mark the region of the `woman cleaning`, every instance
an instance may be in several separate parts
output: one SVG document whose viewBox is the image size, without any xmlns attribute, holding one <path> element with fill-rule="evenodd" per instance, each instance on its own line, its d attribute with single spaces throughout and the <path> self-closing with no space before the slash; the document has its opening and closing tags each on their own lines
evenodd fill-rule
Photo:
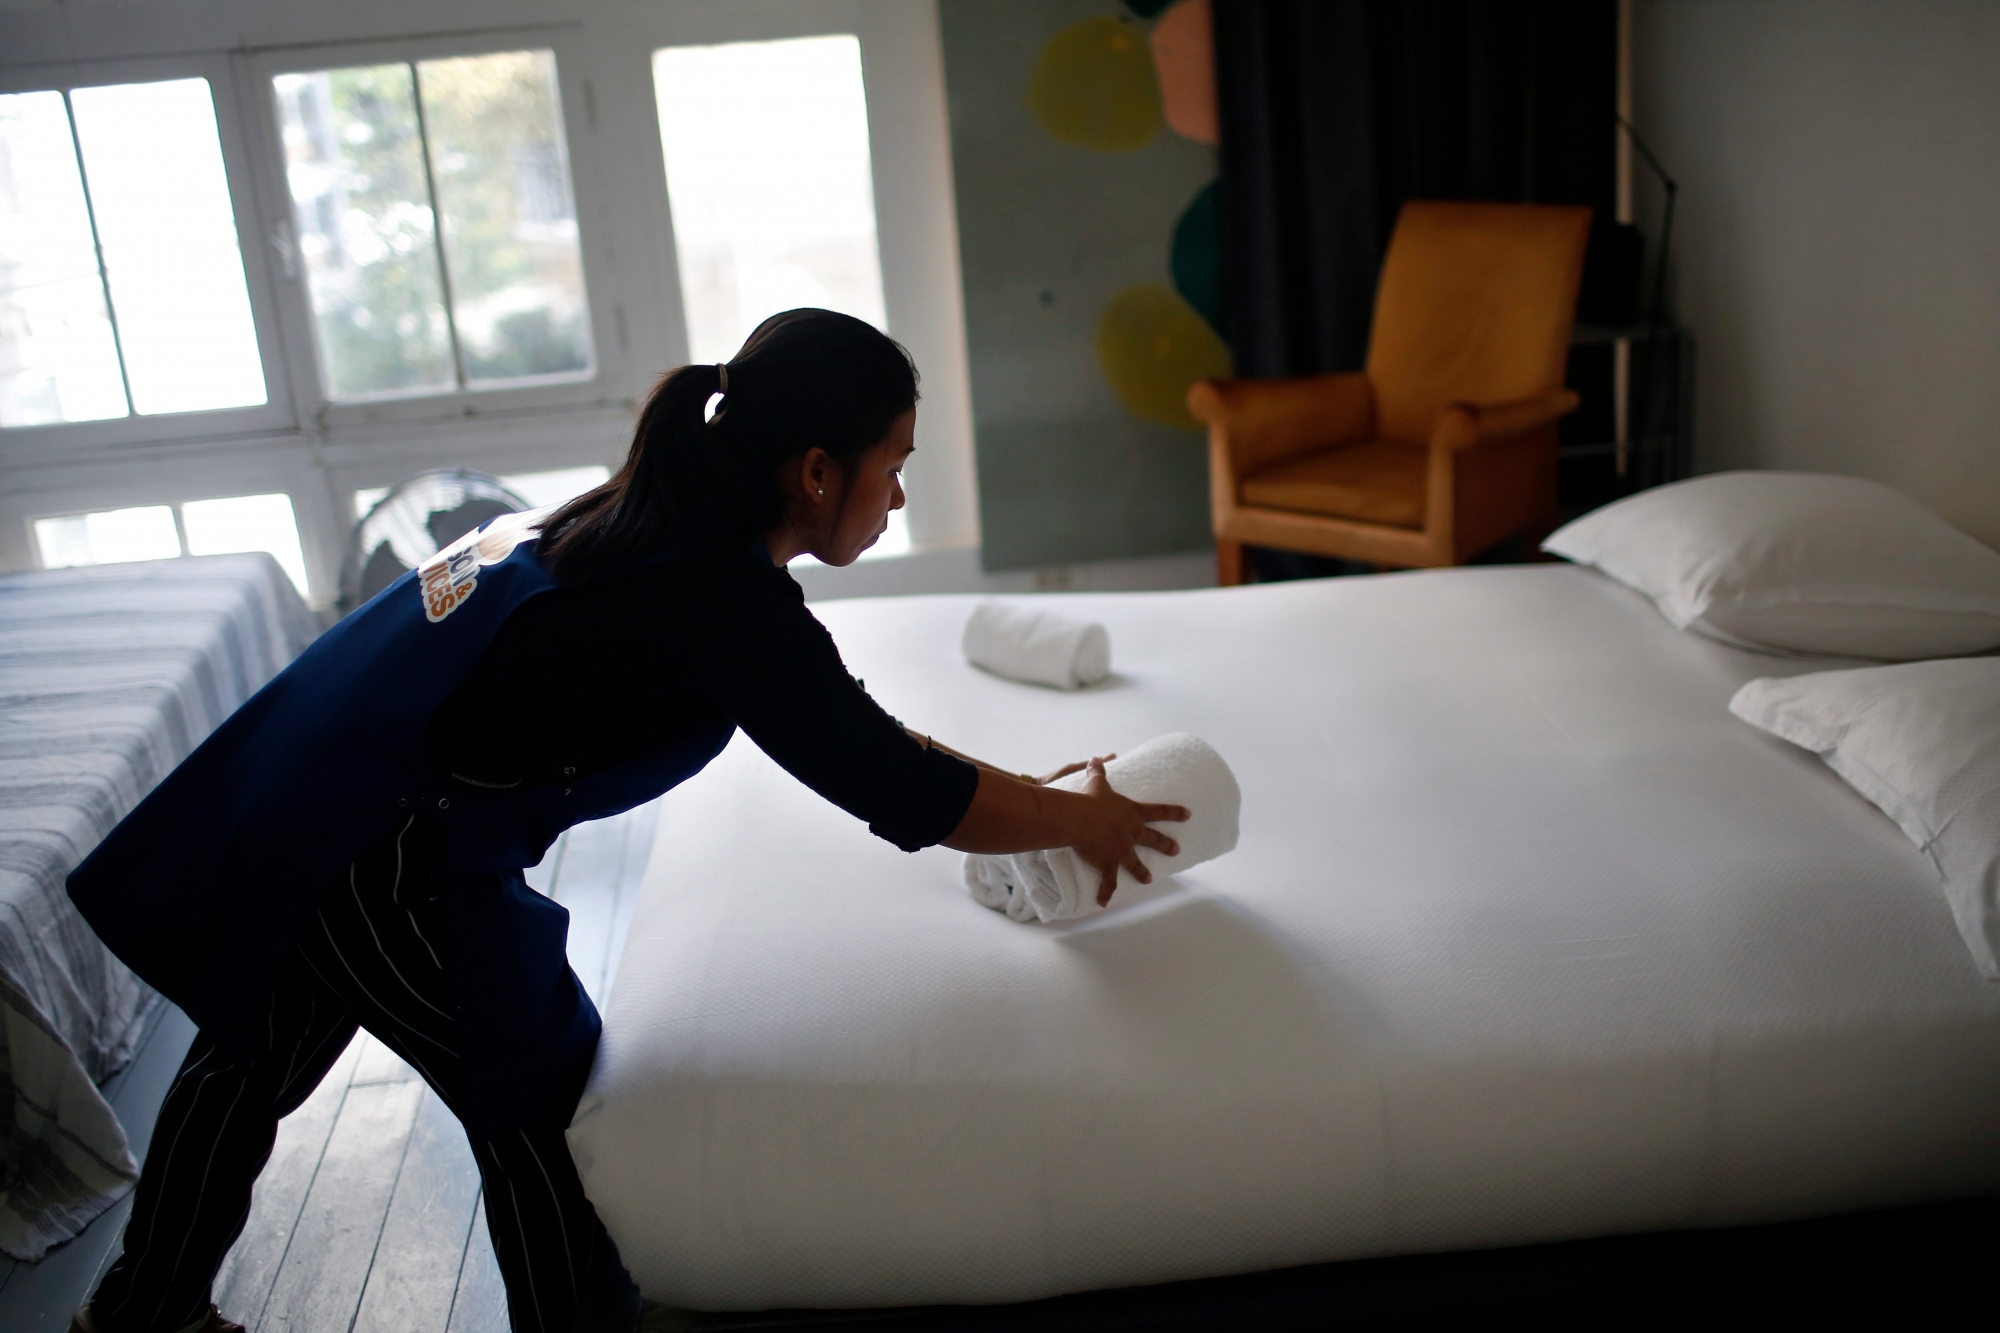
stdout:
<svg viewBox="0 0 2000 1333">
<path fill-rule="evenodd" d="M 361 1026 L 410 1063 L 465 1126 L 482 1176 L 487 1219 L 517 1333 L 634 1328 L 639 1298 L 579 1182 L 564 1137 L 596 1049 L 600 1018 L 565 960 L 567 913 L 522 882 L 563 829 L 644 803 L 698 772 L 739 728 L 797 778 L 905 851 L 937 844 L 983 854 L 1071 846 L 1100 871 L 1106 900 L 1121 866 L 1147 881 L 1135 849 L 1178 850 L 1151 822 L 1186 820 L 1181 806 L 1135 804 L 1111 790 L 1097 759 L 1080 794 L 1010 775 L 908 733 L 862 691 L 783 567 L 800 554 L 846 566 L 878 538 L 903 497 L 898 475 L 913 449 L 918 377 L 905 350 L 863 321 L 821 310 L 793 310 L 766 320 L 727 365 L 682 367 L 662 378 L 641 413 L 626 462 L 607 483 L 548 514 L 508 516 L 457 542 L 335 626 L 217 730 L 70 877 L 71 896 L 108 945 L 200 1027 L 158 1117 L 119 1257 L 72 1325 L 73 1333 L 238 1330 L 212 1305 L 212 1279 L 242 1228 L 280 1119 L 303 1102 Z"/>
</svg>

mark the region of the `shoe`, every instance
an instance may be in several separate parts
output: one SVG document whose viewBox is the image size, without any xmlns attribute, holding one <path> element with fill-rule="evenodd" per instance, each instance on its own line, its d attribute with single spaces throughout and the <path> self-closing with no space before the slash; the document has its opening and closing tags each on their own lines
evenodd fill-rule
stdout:
<svg viewBox="0 0 2000 1333">
<path fill-rule="evenodd" d="M 247 1333 L 245 1326 L 225 1318 L 214 1305 L 210 1304 L 205 1314 L 181 1329 L 177 1333 Z M 75 1313 L 68 1333 L 103 1333 L 90 1314 L 90 1308 L 87 1304 Z"/>
</svg>

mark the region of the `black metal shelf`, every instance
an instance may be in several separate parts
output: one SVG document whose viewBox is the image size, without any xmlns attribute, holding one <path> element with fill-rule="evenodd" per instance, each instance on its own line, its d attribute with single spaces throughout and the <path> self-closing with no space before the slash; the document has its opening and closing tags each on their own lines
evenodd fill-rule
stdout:
<svg viewBox="0 0 2000 1333">
<path fill-rule="evenodd" d="M 1572 339 L 1567 382 L 1584 399 L 1578 410 L 1563 421 L 1558 448 L 1558 488 L 1562 513 L 1568 518 L 1646 488 L 1687 477 L 1692 469 L 1690 415 L 1694 347 L 1686 331 L 1673 323 L 1641 323 L 1620 327 L 1577 325 Z M 1617 368 L 1621 356 L 1625 364 L 1625 443 L 1617 441 L 1619 375 Z"/>
<path fill-rule="evenodd" d="M 1683 331 L 1670 322 L 1655 324 L 1645 320 L 1626 325 L 1612 326 L 1589 324 L 1581 322 L 1574 323 L 1571 341 L 1572 346 L 1596 346 L 1613 344 L 1621 340 L 1632 342 L 1646 342 L 1656 337 L 1679 338 Z"/>
</svg>

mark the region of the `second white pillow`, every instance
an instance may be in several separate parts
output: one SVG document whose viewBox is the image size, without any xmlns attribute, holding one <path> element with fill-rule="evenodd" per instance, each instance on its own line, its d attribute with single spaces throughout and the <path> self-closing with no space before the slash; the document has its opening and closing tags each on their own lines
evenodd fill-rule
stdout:
<svg viewBox="0 0 2000 1333">
<path fill-rule="evenodd" d="M 1560 529 L 1544 543 L 1543 550 L 1591 566 L 1653 598 L 1672 624 L 1742 646 L 1800 654 L 1900 661 L 1962 655 L 2000 647 L 2000 554 L 1961 532 L 1912 499 L 1878 482 L 1831 475 L 1770 472 L 1722 473 L 1651 489 L 1585 515 Z"/>
<path fill-rule="evenodd" d="M 1815 753 L 1855 789 L 1893 819 L 1939 870 L 1958 928 L 1986 977 L 2000 980 L 2000 658 L 1985 657 L 1757 679 L 1741 687 L 1730 703 L 1731 712 L 1749 723 Z"/>
</svg>

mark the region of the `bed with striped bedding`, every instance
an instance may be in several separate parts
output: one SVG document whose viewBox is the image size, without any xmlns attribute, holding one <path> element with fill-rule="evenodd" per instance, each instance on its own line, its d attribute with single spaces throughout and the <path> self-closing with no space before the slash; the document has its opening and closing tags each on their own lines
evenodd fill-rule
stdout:
<svg viewBox="0 0 2000 1333">
<path fill-rule="evenodd" d="M 159 998 L 106 950 L 69 902 L 63 879 L 108 831 L 216 726 L 311 641 L 317 623 L 279 566 L 268 556 L 256 553 L 0 575 L 0 1251 L 30 1262 L 74 1235 L 128 1191 L 138 1172 L 123 1131 L 97 1086 L 128 1062 Z"/>
</svg>

